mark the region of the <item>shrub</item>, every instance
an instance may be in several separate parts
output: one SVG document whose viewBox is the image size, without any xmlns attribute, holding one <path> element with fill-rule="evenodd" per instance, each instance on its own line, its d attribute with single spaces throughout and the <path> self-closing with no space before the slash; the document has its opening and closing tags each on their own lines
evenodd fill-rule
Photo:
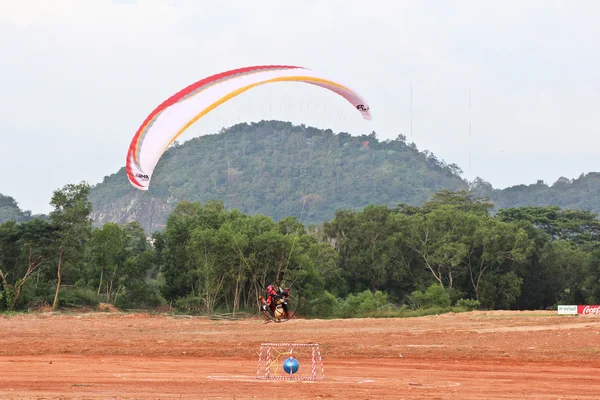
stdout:
<svg viewBox="0 0 600 400">
<path fill-rule="evenodd" d="M 456 306 L 459 307 L 463 308 L 470 311 L 474 310 L 479 308 L 480 304 L 479 300 L 473 299 L 466 299 L 462 298 L 457 301 Z"/>
<path fill-rule="evenodd" d="M 175 304 L 175 308 L 179 311 L 195 313 L 201 312 L 205 310 L 205 306 L 203 298 L 192 296 L 181 298 L 176 300 Z"/>
<path fill-rule="evenodd" d="M 415 310 L 416 309 L 438 307 L 446 308 L 450 306 L 451 302 L 449 293 L 444 288 L 442 285 L 436 283 L 429 286 L 425 292 L 419 291 L 413 291 L 409 297 L 409 300 Z"/>
<path fill-rule="evenodd" d="M 370 290 L 366 290 L 360 293 L 347 295 L 349 296 L 340 302 L 335 314 L 337 316 L 345 318 L 359 316 L 374 312 L 379 309 L 389 304 L 387 294 L 381 291 L 377 291 L 373 294 Z"/>
<path fill-rule="evenodd" d="M 59 291 L 58 301 L 57 306 L 65 308 L 74 307 L 97 306 L 102 301 L 102 297 L 97 295 L 95 291 L 90 289 L 76 288 L 61 288 Z M 46 301 L 50 304 L 52 304 L 54 299 L 54 295 L 48 295 Z"/>
<path fill-rule="evenodd" d="M 122 309 L 145 308 L 153 308 L 168 304 L 161 294 L 159 286 L 153 281 L 149 280 L 147 281 L 132 281 L 127 287 L 124 294 L 118 297 L 115 302 L 115 306 Z"/>
<path fill-rule="evenodd" d="M 325 290 L 322 294 L 317 297 L 310 300 L 305 304 L 301 304 L 297 312 L 304 316 L 308 316 L 324 318 L 332 316 L 334 314 L 335 310 L 339 308 L 339 301 L 329 292 Z M 292 310 L 294 306 L 293 304 L 290 310 Z"/>
</svg>

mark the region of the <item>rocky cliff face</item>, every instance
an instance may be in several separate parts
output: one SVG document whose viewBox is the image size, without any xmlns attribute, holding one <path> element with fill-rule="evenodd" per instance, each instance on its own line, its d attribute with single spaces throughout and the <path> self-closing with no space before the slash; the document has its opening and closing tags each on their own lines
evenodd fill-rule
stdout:
<svg viewBox="0 0 600 400">
<path fill-rule="evenodd" d="M 93 206 L 92 218 L 95 226 L 100 226 L 108 222 L 125 223 L 135 221 L 139 222 L 149 236 L 157 230 L 161 230 L 165 227 L 168 216 L 177 204 L 178 200 L 172 197 L 167 198 L 144 196 L 145 193 L 138 192 L 124 196 L 110 203 L 99 206 L 92 202 Z"/>
</svg>

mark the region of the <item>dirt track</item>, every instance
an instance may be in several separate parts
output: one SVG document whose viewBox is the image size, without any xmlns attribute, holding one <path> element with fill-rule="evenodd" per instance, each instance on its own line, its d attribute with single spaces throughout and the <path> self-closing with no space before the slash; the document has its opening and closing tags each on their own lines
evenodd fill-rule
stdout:
<svg viewBox="0 0 600 400">
<path fill-rule="evenodd" d="M 29 314 L 0 318 L 0 399 L 11 399 L 289 399 L 600 399 L 600 319 L 596 316 L 556 316 L 551 312 L 473 312 L 468 313 L 405 319 L 294 320 L 281 324 L 262 325 L 260 320 L 227 322 L 134 314 L 97 313 L 80 315 Z M 260 342 L 273 342 L 320 343 L 326 378 L 316 382 L 265 382 L 256 379 Z M 309 361 L 299 357 L 300 362 L 309 365 Z"/>
</svg>

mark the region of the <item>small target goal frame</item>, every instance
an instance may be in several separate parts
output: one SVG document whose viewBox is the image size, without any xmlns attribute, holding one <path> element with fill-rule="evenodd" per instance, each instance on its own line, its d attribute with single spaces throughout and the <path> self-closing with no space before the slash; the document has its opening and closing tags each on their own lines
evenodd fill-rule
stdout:
<svg viewBox="0 0 600 400">
<path fill-rule="evenodd" d="M 319 344 L 315 343 L 306 344 L 302 343 L 261 343 L 260 349 L 258 355 L 258 359 L 257 379 L 276 380 L 312 381 L 321 380 L 325 378 L 324 368 Z M 296 358 L 300 366 L 295 373 L 291 371 L 288 373 L 284 371 L 283 366 L 286 359 Z M 307 362 L 310 357 L 310 371 L 306 371 L 302 364 Z"/>
</svg>

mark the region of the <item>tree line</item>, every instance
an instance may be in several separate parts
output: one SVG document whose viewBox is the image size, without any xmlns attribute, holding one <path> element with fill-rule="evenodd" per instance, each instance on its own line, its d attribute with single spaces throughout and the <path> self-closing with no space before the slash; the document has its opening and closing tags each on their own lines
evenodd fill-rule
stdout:
<svg viewBox="0 0 600 400">
<path fill-rule="evenodd" d="M 100 227 L 92 226 L 89 186 L 84 182 L 68 185 L 55 191 L 50 202 L 53 208 L 47 217 L 18 222 L 8 221 L 0 225 L 0 310 L 24 310 L 45 305 L 55 309 L 109 303 L 124 309 L 152 309 L 167 307 L 183 312 L 239 315 L 258 312 L 258 297 L 269 283 L 279 280 L 294 288 L 297 311 L 300 315 L 320 317 L 374 315 L 393 316 L 408 310 L 441 309 L 546 309 L 561 304 L 600 303 L 600 222 L 593 212 L 578 210 L 564 210 L 554 206 L 506 208 L 493 213 L 493 203 L 464 191 L 438 191 L 422 206 L 401 205 L 370 205 L 359 211 L 338 210 L 333 219 L 322 224 L 306 226 L 294 216 L 276 220 L 261 214 L 249 215 L 234 209 L 225 209 L 223 201 L 179 202 L 168 218 L 165 229 L 148 237 L 138 222 L 107 223 Z"/>
</svg>

